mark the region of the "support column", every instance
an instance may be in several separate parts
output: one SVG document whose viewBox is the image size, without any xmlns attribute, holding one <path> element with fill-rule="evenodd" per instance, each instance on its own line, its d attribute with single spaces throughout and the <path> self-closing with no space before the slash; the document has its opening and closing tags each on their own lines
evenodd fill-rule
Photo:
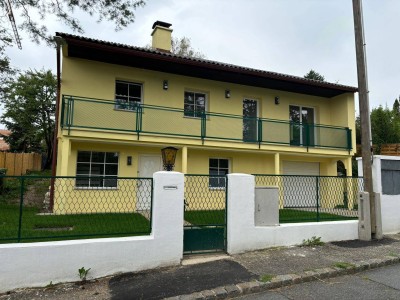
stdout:
<svg viewBox="0 0 400 300">
<path fill-rule="evenodd" d="M 280 155 L 279 153 L 275 153 L 274 156 L 274 174 L 276 175 L 280 175 Z"/>
<path fill-rule="evenodd" d="M 351 178 L 352 174 L 352 157 L 350 157 L 346 159 L 344 163 L 345 165 L 345 167 L 347 171 L 347 176 L 350 176 Z"/>
<path fill-rule="evenodd" d="M 187 146 L 183 146 L 182 149 L 182 173 L 187 174 Z"/>
<path fill-rule="evenodd" d="M 68 169 L 69 161 L 71 153 L 71 143 L 69 139 L 67 138 L 63 138 L 61 141 L 61 149 L 60 153 L 62 154 L 61 159 L 58 163 L 60 167 L 59 170 L 60 171 L 58 175 L 57 173 L 57 176 L 67 176 L 72 175 L 70 174 L 68 174 Z M 73 175 L 75 175 L 75 174 L 71 174 Z"/>
</svg>

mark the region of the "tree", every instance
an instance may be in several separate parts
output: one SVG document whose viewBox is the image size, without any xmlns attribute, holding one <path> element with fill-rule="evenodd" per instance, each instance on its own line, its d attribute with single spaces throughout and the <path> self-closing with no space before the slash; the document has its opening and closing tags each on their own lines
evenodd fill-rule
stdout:
<svg viewBox="0 0 400 300">
<path fill-rule="evenodd" d="M 49 45 L 53 45 L 53 32 L 49 33 L 46 24 L 46 17 L 50 16 L 54 16 L 74 31 L 83 33 L 83 28 L 79 20 L 73 17 L 73 13 L 78 9 L 82 10 L 91 16 L 98 15 L 98 21 L 105 20 L 115 22 L 115 30 L 119 30 L 134 22 L 135 18 L 134 12 L 137 8 L 145 5 L 146 0 L 121 0 L 117 1 L 105 0 L 86 0 L 82 1 L 74 0 L 10 0 L 15 15 L 19 12 L 20 14 L 16 18 L 18 29 L 26 32 L 31 40 L 37 43 L 44 41 Z M 3 12 L 0 16 L 0 76 L 6 74 L 10 64 L 9 58 L 4 53 L 5 48 L 11 46 L 13 38 L 13 33 L 10 26 L 7 26 L 9 21 L 6 6 L 6 1 L 0 1 L 0 8 Z"/>
<path fill-rule="evenodd" d="M 10 143 L 10 150 L 18 152 L 35 152 L 44 153 L 47 158 L 45 167 L 49 167 L 52 159 L 52 155 L 54 127 L 55 108 L 57 89 L 57 79 L 50 71 L 40 70 L 22 72 L 16 79 L 10 79 L 6 84 L 1 99 L 4 109 L 1 121 L 11 133 L 9 137 L 5 137 L 6 142 Z"/>
<path fill-rule="evenodd" d="M 380 105 L 378 108 L 374 108 L 371 113 L 371 127 L 373 144 L 377 145 L 377 150 L 379 154 L 380 150 L 380 145 L 388 143 L 398 143 L 400 140 L 400 129 L 398 119 L 393 111 L 388 108 L 389 107 L 384 108 Z"/>
<path fill-rule="evenodd" d="M 323 76 L 317 72 L 312 69 L 304 76 L 304 78 L 309 79 L 320 81 L 325 81 L 325 80 L 324 76 Z"/>
<path fill-rule="evenodd" d="M 400 104 L 398 99 L 395 99 L 393 106 L 393 113 L 398 117 L 400 117 Z"/>
<path fill-rule="evenodd" d="M 181 37 L 183 38 L 172 38 L 171 43 L 171 52 L 178 55 L 196 58 L 203 59 L 206 57 L 202 52 L 197 51 L 191 46 L 191 42 L 190 38 L 186 37 Z"/>
</svg>

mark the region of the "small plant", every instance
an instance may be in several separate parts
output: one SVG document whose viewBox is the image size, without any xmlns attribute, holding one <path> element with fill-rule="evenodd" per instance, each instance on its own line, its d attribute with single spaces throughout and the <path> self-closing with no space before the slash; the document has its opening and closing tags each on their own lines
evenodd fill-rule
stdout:
<svg viewBox="0 0 400 300">
<path fill-rule="evenodd" d="M 82 282 L 86 281 L 86 278 L 88 274 L 91 269 L 92 268 L 86 269 L 83 267 L 79 269 L 78 268 L 79 276 Z"/>
<path fill-rule="evenodd" d="M 350 263 L 344 262 L 338 262 L 334 264 L 334 268 L 335 267 L 343 269 L 346 269 L 355 267 L 355 265 Z"/>
<path fill-rule="evenodd" d="M 261 276 L 260 279 L 261 282 L 267 282 L 271 281 L 274 277 L 273 275 L 269 274 L 265 274 Z"/>
<path fill-rule="evenodd" d="M 389 252 L 388 256 L 394 257 L 398 257 L 399 255 L 398 254 L 393 252 Z"/>
<path fill-rule="evenodd" d="M 303 240 L 302 245 L 303 246 L 310 246 L 308 247 L 315 246 L 321 246 L 325 244 L 325 243 L 321 241 L 321 237 L 320 237 L 312 236 L 314 237 L 310 237 L 312 238 L 310 239 Z"/>
</svg>

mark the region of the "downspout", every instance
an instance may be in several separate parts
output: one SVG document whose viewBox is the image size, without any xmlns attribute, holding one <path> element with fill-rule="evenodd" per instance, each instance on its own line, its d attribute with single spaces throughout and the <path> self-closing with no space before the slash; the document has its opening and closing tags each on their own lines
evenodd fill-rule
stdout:
<svg viewBox="0 0 400 300">
<path fill-rule="evenodd" d="M 62 42 L 62 38 L 57 36 L 55 38 L 56 43 L 57 61 L 57 87 L 56 106 L 54 131 L 53 146 L 52 155 L 53 153 L 52 162 L 52 166 L 50 192 L 50 202 L 49 206 L 51 211 L 53 211 L 54 203 L 54 188 L 56 172 L 57 162 L 58 137 L 58 130 L 60 102 L 60 89 L 61 85 L 60 68 L 60 49 Z"/>
</svg>

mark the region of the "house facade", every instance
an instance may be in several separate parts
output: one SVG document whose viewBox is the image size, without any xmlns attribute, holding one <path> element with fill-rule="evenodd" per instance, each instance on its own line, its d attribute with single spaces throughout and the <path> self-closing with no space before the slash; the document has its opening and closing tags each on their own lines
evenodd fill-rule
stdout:
<svg viewBox="0 0 400 300">
<path fill-rule="evenodd" d="M 167 146 L 176 147 L 178 151 L 174 170 L 188 174 L 223 175 L 229 173 L 307 175 L 337 176 L 337 161 L 342 161 L 347 169 L 347 175 L 351 175 L 351 159 L 355 149 L 355 120 L 354 95 L 356 88 L 201 59 L 182 57 L 170 53 L 172 28 L 170 24 L 156 21 L 152 28 L 153 48 L 149 49 L 119 44 L 62 33 L 56 33 L 62 43 L 62 63 L 56 175 L 61 176 L 82 176 L 76 182 L 76 188 L 116 188 L 115 177 L 151 177 L 154 171 L 162 170 L 161 149 Z M 209 181 L 209 187 L 217 190 L 224 185 L 216 178 Z M 100 176 L 93 179 L 89 176 Z"/>
</svg>

